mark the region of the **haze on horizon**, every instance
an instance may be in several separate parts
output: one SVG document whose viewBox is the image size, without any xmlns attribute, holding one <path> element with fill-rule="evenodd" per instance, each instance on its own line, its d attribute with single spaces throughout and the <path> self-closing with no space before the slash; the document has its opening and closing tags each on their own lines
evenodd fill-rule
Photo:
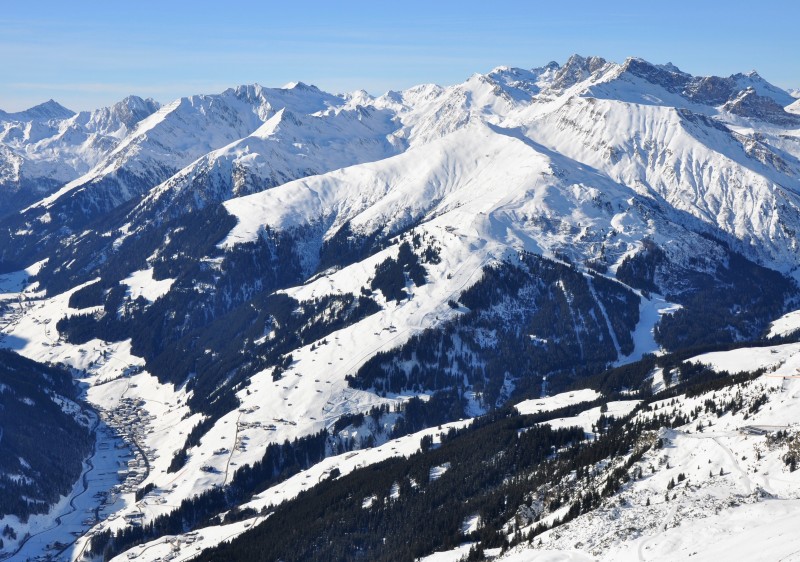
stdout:
<svg viewBox="0 0 800 562">
<path fill-rule="evenodd" d="M 364 89 L 375 95 L 425 82 L 452 84 L 500 65 L 532 68 L 553 60 L 562 63 L 572 54 L 595 55 L 619 62 L 632 55 L 657 63 L 672 62 L 687 73 L 726 75 L 754 70 L 773 83 L 784 88 L 800 88 L 800 59 L 794 56 L 800 49 L 795 23 L 800 20 L 800 3 L 766 0 L 755 9 L 751 3 L 729 2 L 722 8 L 681 0 L 666 5 L 627 1 L 552 3 L 545 6 L 515 1 L 489 5 L 474 0 L 434 3 L 411 0 L 401 4 L 354 1 L 342 7 L 316 1 L 290 4 L 244 1 L 228 8 L 203 0 L 180 6 L 164 6 L 160 2 L 110 3 L 93 0 L 70 5 L 48 0 L 35 3 L 13 3 L 0 16 L 0 53 L 4 62 L 0 92 L 0 110 L 19 111 L 52 98 L 75 112 L 109 105 L 131 93 L 165 102 L 187 95 L 218 92 L 231 86 L 256 82 L 272 87 L 299 80 L 336 93 Z"/>
</svg>

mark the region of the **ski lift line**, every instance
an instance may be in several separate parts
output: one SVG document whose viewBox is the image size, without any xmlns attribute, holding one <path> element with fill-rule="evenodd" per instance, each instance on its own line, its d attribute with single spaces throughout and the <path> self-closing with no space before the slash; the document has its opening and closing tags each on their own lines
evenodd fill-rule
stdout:
<svg viewBox="0 0 800 562">
<path fill-rule="evenodd" d="M 592 279 L 588 278 L 586 280 L 592 295 L 599 308 L 607 327 L 618 358 L 624 357 L 622 353 L 618 339 L 604 305 L 598 296 Z"/>
</svg>

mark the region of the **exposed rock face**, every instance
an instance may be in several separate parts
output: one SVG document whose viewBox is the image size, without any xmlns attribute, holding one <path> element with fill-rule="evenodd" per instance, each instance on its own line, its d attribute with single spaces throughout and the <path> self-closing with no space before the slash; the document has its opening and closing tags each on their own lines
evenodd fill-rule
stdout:
<svg viewBox="0 0 800 562">
<path fill-rule="evenodd" d="M 724 104 L 723 109 L 733 114 L 745 117 L 758 119 L 767 122 L 785 126 L 795 126 L 800 124 L 800 117 L 788 112 L 771 98 L 758 95 L 754 88 L 748 88 Z"/>
</svg>

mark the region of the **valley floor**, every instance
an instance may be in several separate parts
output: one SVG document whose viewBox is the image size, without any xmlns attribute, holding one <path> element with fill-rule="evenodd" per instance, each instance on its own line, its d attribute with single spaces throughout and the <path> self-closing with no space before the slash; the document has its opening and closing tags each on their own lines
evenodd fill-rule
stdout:
<svg viewBox="0 0 800 562">
<path fill-rule="evenodd" d="M 0 551 L 0 560 L 34 560 L 38 557 L 47 555 L 53 560 L 72 560 L 80 557 L 81 551 L 80 539 L 101 519 L 113 518 L 115 513 L 126 506 L 126 499 L 111 491 L 120 484 L 121 471 L 131 456 L 130 450 L 114 431 L 95 416 L 93 425 L 96 441 L 92 455 L 85 461 L 83 473 L 69 495 L 65 497 L 46 514 L 31 517 L 24 525 L 16 517 L 8 516 L 2 520 L 2 525 L 9 524 L 16 530 L 19 540 L 15 543 L 4 538 L 6 544 L 4 554 Z"/>
</svg>

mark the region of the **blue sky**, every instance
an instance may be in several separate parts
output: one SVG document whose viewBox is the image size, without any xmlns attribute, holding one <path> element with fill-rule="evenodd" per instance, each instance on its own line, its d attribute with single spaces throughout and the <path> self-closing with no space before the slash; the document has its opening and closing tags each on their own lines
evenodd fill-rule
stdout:
<svg viewBox="0 0 800 562">
<path fill-rule="evenodd" d="M 672 62 L 691 74 L 727 74 L 754 69 L 778 86 L 800 88 L 800 1 L 614 1 L 470 1 L 293 1 L 183 2 L 18 0 L 5 5 L 0 15 L 0 110 L 16 111 L 52 98 L 78 111 L 108 105 L 131 93 L 165 102 L 183 95 L 218 92 L 233 85 L 256 82 L 273 87 L 298 79 L 330 91 L 349 91 L 362 88 L 376 94 L 425 82 L 452 84 L 499 65 L 534 67 L 555 60 L 562 63 L 572 53 L 601 56 L 620 62 L 628 56 L 639 56 L 656 63 Z"/>
</svg>

